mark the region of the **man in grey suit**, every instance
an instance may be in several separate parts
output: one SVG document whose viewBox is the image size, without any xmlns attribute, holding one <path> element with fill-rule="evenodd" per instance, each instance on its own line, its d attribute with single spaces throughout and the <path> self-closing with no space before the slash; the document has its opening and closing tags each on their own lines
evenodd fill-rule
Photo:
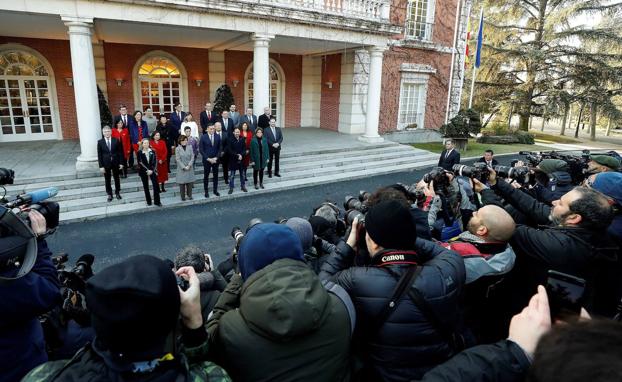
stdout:
<svg viewBox="0 0 622 382">
<path fill-rule="evenodd" d="M 247 122 L 249 126 L 249 128 L 252 132 L 254 134 L 257 127 L 257 117 L 253 115 L 253 109 L 251 108 L 247 108 L 246 113 L 246 114 L 240 117 L 239 123 L 240 125 L 245 122 Z"/>
<path fill-rule="evenodd" d="M 234 127 L 237 127 L 240 121 L 240 114 L 236 109 L 236 105 L 232 104 L 231 106 L 230 104 L 229 114 L 229 118 L 233 119 Z"/>
<path fill-rule="evenodd" d="M 265 132 L 269 149 L 268 174 L 269 178 L 273 177 L 272 176 L 272 166 L 273 160 L 275 165 L 275 170 L 274 174 L 276 177 L 280 177 L 279 168 L 279 162 L 282 140 L 283 142 L 283 136 L 280 127 L 276 127 L 276 121 L 275 117 L 271 116 L 269 122 L 269 127 L 265 129 Z"/>
</svg>

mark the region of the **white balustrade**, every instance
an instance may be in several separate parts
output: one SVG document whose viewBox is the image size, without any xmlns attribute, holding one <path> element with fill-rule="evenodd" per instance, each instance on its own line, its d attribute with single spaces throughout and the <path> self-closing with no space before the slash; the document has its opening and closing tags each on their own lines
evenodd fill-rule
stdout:
<svg viewBox="0 0 622 382">
<path fill-rule="evenodd" d="M 390 0 L 258 0 L 239 0 L 237 1 L 251 2 L 256 4 L 271 5 L 277 7 L 282 7 L 321 12 L 329 15 L 360 18 L 375 21 L 388 21 L 389 17 L 391 2 Z"/>
</svg>

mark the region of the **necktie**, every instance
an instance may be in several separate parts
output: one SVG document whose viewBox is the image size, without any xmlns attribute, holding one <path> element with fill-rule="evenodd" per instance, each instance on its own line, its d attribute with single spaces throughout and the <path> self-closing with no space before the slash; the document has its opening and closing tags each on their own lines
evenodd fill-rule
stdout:
<svg viewBox="0 0 622 382">
<path fill-rule="evenodd" d="M 447 151 L 446 156 L 446 160 L 451 152 L 451 149 L 450 151 Z"/>
<path fill-rule="evenodd" d="M 179 111 L 178 113 L 178 117 L 180 120 L 181 122 L 181 115 Z"/>
<path fill-rule="evenodd" d="M 123 125 L 126 126 L 127 124 L 126 116 L 124 116 L 126 115 L 122 116 L 123 121 Z"/>
<path fill-rule="evenodd" d="M 111 150 L 111 144 L 109 139 L 105 140 L 107 141 L 107 145 L 110 152 Z"/>
<path fill-rule="evenodd" d="M 210 139 L 212 147 L 214 144 L 213 135 L 210 135 Z"/>
</svg>

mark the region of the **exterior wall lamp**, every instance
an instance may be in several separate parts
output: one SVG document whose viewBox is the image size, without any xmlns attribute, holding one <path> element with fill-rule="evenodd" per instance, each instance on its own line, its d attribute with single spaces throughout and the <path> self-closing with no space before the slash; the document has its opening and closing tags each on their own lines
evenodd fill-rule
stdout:
<svg viewBox="0 0 622 382">
<path fill-rule="evenodd" d="M 120 87 L 123 85 L 124 81 L 124 79 L 118 78 L 116 79 L 115 79 L 117 86 Z"/>
</svg>

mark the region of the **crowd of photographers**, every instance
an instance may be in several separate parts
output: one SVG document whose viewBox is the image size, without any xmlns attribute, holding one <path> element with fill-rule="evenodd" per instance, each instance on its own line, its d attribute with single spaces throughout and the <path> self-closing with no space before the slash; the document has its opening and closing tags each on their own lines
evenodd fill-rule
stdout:
<svg viewBox="0 0 622 382">
<path fill-rule="evenodd" d="M 44 239 L 51 231 L 46 217 L 35 209 L 18 217 L 5 205 L 0 208 L 0 309 L 0 381 L 227 381 L 620 381 L 622 377 L 622 188 L 620 160 L 614 152 L 597 155 L 547 153 L 527 155 L 525 161 L 498 167 L 489 151 L 476 165 L 433 168 L 417 184 L 396 184 L 345 198 L 343 208 L 328 201 L 314 208 L 307 218 L 294 217 L 269 223 L 253 218 L 244 229 L 233 228 L 234 249 L 226 261 L 216 265 L 203 249 L 191 246 L 179 250 L 174 260 L 162 260 L 152 256 L 136 256 L 92 274 L 92 255 L 81 256 L 73 269 L 66 266 L 66 257 L 52 257 Z"/>
</svg>

